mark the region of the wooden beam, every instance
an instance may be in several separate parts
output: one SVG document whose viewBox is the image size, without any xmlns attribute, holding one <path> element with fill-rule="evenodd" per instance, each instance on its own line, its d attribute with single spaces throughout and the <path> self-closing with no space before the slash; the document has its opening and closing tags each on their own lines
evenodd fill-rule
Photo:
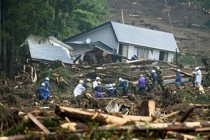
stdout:
<svg viewBox="0 0 210 140">
<path fill-rule="evenodd" d="M 122 115 L 123 118 L 129 121 L 138 121 L 147 122 L 151 122 L 152 121 L 152 117 L 146 116 L 142 116 L 128 115 Z"/>
<path fill-rule="evenodd" d="M 30 119 L 41 129 L 44 133 L 48 135 L 49 134 L 51 133 L 43 124 L 36 119 L 36 117 L 35 117 L 30 113 L 27 114 Z"/>
</svg>

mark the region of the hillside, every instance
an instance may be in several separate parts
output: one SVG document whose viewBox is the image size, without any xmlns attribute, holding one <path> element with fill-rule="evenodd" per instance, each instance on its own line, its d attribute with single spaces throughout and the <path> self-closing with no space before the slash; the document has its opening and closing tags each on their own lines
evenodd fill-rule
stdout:
<svg viewBox="0 0 210 140">
<path fill-rule="evenodd" d="M 169 10 L 171 21 L 170 25 L 169 18 L 168 14 L 164 0 L 138 0 L 140 1 L 134 0 L 108 0 L 109 5 L 112 7 L 111 15 L 106 19 L 114 21 L 122 22 L 121 10 L 123 13 L 124 23 L 158 30 L 169 32 L 173 32 L 177 41 L 178 46 L 182 53 L 193 53 L 202 54 L 207 56 L 209 54 L 210 50 L 209 46 L 210 42 L 210 28 L 205 26 L 210 20 L 210 14 L 202 10 L 202 7 L 193 3 L 183 3 L 183 0 L 171 0 L 167 2 L 167 5 Z M 172 23 L 172 29 L 171 27 Z"/>
</svg>

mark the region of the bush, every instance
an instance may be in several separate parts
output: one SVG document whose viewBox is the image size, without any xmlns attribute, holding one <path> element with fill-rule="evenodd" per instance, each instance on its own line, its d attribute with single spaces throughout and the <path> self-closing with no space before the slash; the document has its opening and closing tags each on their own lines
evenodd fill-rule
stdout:
<svg viewBox="0 0 210 140">
<path fill-rule="evenodd" d="M 183 55 L 179 55 L 178 58 L 178 62 L 183 65 L 198 65 L 199 61 L 198 62 L 198 58 L 195 58 L 197 57 L 190 55 L 185 55 L 187 54 Z"/>
</svg>

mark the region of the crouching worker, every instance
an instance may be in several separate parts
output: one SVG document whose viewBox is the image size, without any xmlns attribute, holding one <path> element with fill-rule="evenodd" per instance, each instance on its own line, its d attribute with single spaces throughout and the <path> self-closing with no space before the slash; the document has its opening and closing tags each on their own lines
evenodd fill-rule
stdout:
<svg viewBox="0 0 210 140">
<path fill-rule="evenodd" d="M 128 89 L 128 80 L 127 80 L 120 78 L 119 79 L 119 83 L 118 88 L 119 86 L 122 90 L 122 95 L 125 96 L 127 95 Z"/>
<path fill-rule="evenodd" d="M 84 81 L 83 80 L 79 80 L 79 84 L 75 87 L 74 92 L 73 90 L 74 97 L 79 98 L 83 98 L 84 96 L 84 92 L 86 89 L 84 85 Z"/>
<path fill-rule="evenodd" d="M 101 82 L 99 81 L 97 86 L 93 89 L 94 92 L 94 96 L 97 98 L 103 98 L 103 89 L 101 85 Z"/>
<path fill-rule="evenodd" d="M 45 88 L 45 83 L 42 83 L 40 87 L 38 89 L 36 93 L 37 96 L 39 100 L 48 100 L 50 96 L 49 91 L 48 92 Z"/>
<path fill-rule="evenodd" d="M 116 97 L 117 95 L 117 91 L 113 84 L 109 84 L 107 87 L 106 92 L 107 93 L 109 97 Z"/>
</svg>

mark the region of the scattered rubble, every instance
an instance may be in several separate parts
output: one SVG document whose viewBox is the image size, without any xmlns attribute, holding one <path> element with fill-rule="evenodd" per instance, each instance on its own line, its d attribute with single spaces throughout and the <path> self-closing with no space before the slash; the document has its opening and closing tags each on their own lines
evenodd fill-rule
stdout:
<svg viewBox="0 0 210 140">
<path fill-rule="evenodd" d="M 177 89 L 173 83 L 166 84 L 166 91 L 161 91 L 160 89 L 154 90 L 145 95 L 137 95 L 135 82 L 141 72 L 144 74 L 146 70 L 152 70 L 154 66 L 158 65 L 163 71 L 164 79 L 171 79 L 175 78 L 174 70 L 176 70 L 177 66 L 162 62 L 148 60 L 133 60 L 133 61 L 105 64 L 101 66 L 106 68 L 99 68 L 98 65 L 89 67 L 89 65 L 81 65 L 65 66 L 56 62 L 46 66 L 36 65 L 40 72 L 38 78 L 38 83 L 27 83 L 18 79 L 14 82 L 10 81 L 6 79 L 3 85 L 0 86 L 0 100 L 2 104 L 0 106 L 1 112 L 1 119 L 0 123 L 1 135 L 0 139 L 23 139 L 30 138 L 63 139 L 70 137 L 86 138 L 91 139 L 114 137 L 116 139 L 123 136 L 130 138 L 180 138 L 193 139 L 199 137 L 203 139 L 208 139 L 210 135 L 206 134 L 210 131 L 209 113 L 210 114 L 208 101 L 209 97 L 208 93 L 209 89 L 205 87 L 206 94 L 201 94 L 191 86 L 191 83 L 187 80 L 181 89 Z M 121 96 L 120 90 L 117 97 L 109 97 L 104 94 L 105 98 L 96 99 L 87 94 L 85 99 L 74 99 L 72 92 L 79 79 L 85 79 L 89 78 L 93 80 L 96 76 L 100 76 L 102 80 L 103 86 L 110 83 L 117 83 L 119 77 L 122 77 L 130 81 L 129 96 Z M 52 87 L 52 99 L 47 102 L 41 102 L 36 99 L 35 94 L 36 89 L 45 76 L 49 76 Z M 183 77 L 191 77 L 191 69 L 183 68 L 182 73 Z"/>
</svg>

